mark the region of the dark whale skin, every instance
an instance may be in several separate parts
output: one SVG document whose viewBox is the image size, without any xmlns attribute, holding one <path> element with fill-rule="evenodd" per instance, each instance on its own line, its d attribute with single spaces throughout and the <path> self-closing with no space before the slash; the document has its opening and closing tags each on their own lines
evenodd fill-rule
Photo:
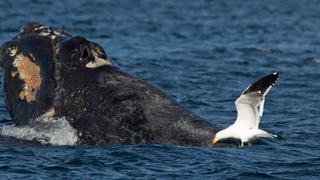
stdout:
<svg viewBox="0 0 320 180">
<path fill-rule="evenodd" d="M 197 146 L 209 146 L 211 139 L 218 130 L 215 126 L 189 112 L 157 89 L 149 85 L 145 82 L 125 73 L 114 67 L 103 67 L 93 70 L 85 70 L 68 72 L 68 76 L 64 77 L 62 90 L 64 91 L 61 103 L 60 116 L 73 117 L 70 120 L 72 126 L 81 132 L 80 138 L 82 143 L 87 144 L 136 144 L 147 143 L 170 144 Z"/>
<path fill-rule="evenodd" d="M 2 53 L 1 60 L 4 74 L 3 77 L 3 89 L 7 108 L 15 124 L 19 125 L 23 125 L 28 124 L 31 120 L 36 118 L 40 116 L 46 112 L 53 104 L 54 90 L 53 92 L 55 82 L 54 81 L 54 63 L 49 63 L 53 58 L 52 45 L 51 41 L 47 38 L 31 34 L 25 36 L 21 38 L 17 41 L 16 40 L 10 41 L 5 44 L 7 46 L 13 46 L 20 50 L 16 53 L 21 53 L 27 56 L 32 54 L 37 61 L 37 65 L 41 68 L 40 72 L 42 81 L 40 88 L 41 89 L 37 95 L 37 100 L 30 102 L 22 101 L 19 97 L 19 92 L 22 88 L 23 81 L 18 77 L 12 77 L 11 73 L 16 70 L 12 65 L 13 59 L 6 53 Z"/>
<path fill-rule="evenodd" d="M 30 124 L 35 119 L 42 116 L 58 118 L 65 117 L 72 127 L 77 130 L 79 138 L 77 144 L 92 145 L 137 144 L 171 144 L 189 146 L 212 146 L 211 141 L 215 134 L 220 128 L 192 113 L 180 105 L 174 100 L 163 93 L 158 89 L 144 81 L 122 71 L 113 65 L 111 61 L 107 56 L 101 46 L 82 37 L 69 34 L 40 24 L 31 23 L 24 26 L 21 33 L 0 47 L 0 62 L 1 68 L 4 73 L 4 94 L 8 110 L 14 122 L 17 126 Z M 30 63 L 34 68 L 26 68 L 13 63 L 20 54 L 30 57 L 20 61 Z M 35 80 L 28 82 L 25 76 L 28 72 L 32 73 Z M 100 66 L 88 68 L 87 64 L 91 62 L 97 64 L 99 60 Z M 12 47 L 16 47 L 17 51 L 12 51 Z M 35 70 L 40 69 L 40 72 Z"/>
</svg>

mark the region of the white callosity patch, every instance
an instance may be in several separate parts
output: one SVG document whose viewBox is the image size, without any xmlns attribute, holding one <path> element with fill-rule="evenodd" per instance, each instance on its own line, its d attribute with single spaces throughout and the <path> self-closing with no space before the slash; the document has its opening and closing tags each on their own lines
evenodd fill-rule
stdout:
<svg viewBox="0 0 320 180">
<path fill-rule="evenodd" d="M 50 31 L 48 29 L 47 31 L 43 31 L 39 33 L 39 35 L 44 36 L 49 36 L 50 35 Z"/>
<path fill-rule="evenodd" d="M 9 56 L 13 57 L 14 56 L 16 55 L 17 51 L 16 47 L 9 47 Z"/>
<path fill-rule="evenodd" d="M 96 53 L 98 52 L 92 51 L 93 55 L 95 59 L 94 62 L 90 62 L 85 65 L 85 67 L 93 69 L 91 68 L 95 68 L 103 66 L 111 65 L 111 63 L 104 59 L 99 57 L 100 56 Z"/>
<path fill-rule="evenodd" d="M 64 36 L 64 34 L 56 30 L 53 30 L 53 33 L 56 35 L 60 36 Z"/>
<path fill-rule="evenodd" d="M 34 122 L 27 126 L 16 126 L 14 125 L 4 126 L 0 128 L 0 133 L 4 136 L 8 136 L 20 139 L 29 140 L 34 140 L 38 141 L 42 144 L 61 145 L 76 145 L 79 139 L 76 131 L 69 123 L 64 117 L 60 118 L 54 118 L 42 117 L 35 120 Z"/>
<path fill-rule="evenodd" d="M 95 68 L 103 66 L 110 65 L 110 63 L 109 63 L 105 60 L 104 59 L 95 57 L 95 61 L 94 62 L 90 62 L 85 65 L 85 67 L 93 69 L 91 68 Z"/>
<path fill-rule="evenodd" d="M 39 31 L 40 29 L 39 35 L 42 36 L 49 37 L 53 40 L 58 36 L 63 36 L 63 34 L 46 26 L 41 26 L 37 28 L 32 29 L 35 31 Z"/>
</svg>

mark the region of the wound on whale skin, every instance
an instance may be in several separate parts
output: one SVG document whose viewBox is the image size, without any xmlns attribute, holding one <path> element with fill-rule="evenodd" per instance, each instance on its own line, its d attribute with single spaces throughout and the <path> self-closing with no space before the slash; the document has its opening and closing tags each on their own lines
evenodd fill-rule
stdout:
<svg viewBox="0 0 320 180">
<path fill-rule="evenodd" d="M 187 110 L 172 99 L 150 84 L 127 73 L 114 66 L 102 47 L 98 44 L 80 36 L 75 36 L 60 30 L 36 23 L 27 23 L 22 29 L 20 33 L 11 40 L 3 44 L 0 49 L 0 66 L 4 74 L 4 94 L 8 110 L 16 126 L 31 124 L 37 118 L 43 116 L 57 118 L 65 118 L 76 131 L 79 137 L 77 144 L 96 145 L 125 144 L 144 144 L 148 143 L 171 144 L 193 146 L 212 146 L 211 141 L 215 134 L 220 128 Z"/>
</svg>

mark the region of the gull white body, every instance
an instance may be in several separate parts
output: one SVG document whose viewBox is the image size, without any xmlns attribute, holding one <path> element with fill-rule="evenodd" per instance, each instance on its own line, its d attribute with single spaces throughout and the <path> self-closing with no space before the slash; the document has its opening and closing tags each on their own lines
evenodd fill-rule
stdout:
<svg viewBox="0 0 320 180">
<path fill-rule="evenodd" d="M 251 85 L 246 89 L 236 101 L 235 103 L 237 110 L 238 115 L 236 121 L 231 125 L 225 129 L 218 132 L 212 142 L 214 144 L 220 140 L 232 138 L 241 140 L 241 146 L 249 142 L 253 139 L 261 137 L 270 137 L 272 138 L 277 136 L 260 129 L 259 128 L 259 123 L 263 113 L 265 98 L 265 96 L 277 80 L 279 77 L 279 73 L 274 73 L 269 75 L 262 78 Z"/>
</svg>

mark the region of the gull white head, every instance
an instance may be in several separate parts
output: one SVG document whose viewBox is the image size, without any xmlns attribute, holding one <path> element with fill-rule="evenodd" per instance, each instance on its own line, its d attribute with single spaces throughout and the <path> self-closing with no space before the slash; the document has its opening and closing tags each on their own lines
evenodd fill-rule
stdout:
<svg viewBox="0 0 320 180">
<path fill-rule="evenodd" d="M 230 138 L 236 139 L 240 139 L 240 137 L 236 136 L 237 135 L 233 133 L 232 128 L 230 131 L 230 128 L 225 128 L 227 129 L 224 129 L 215 134 L 215 137 L 211 140 L 211 144 L 215 144 L 219 141 L 225 139 L 232 139 Z"/>
<path fill-rule="evenodd" d="M 253 139 L 261 137 L 276 137 L 275 135 L 271 134 L 259 129 L 259 123 L 263 113 L 265 98 L 266 95 L 279 78 L 279 72 L 275 72 L 262 78 L 255 82 L 245 89 L 245 90 L 236 101 L 235 103 L 237 110 L 237 118 L 235 122 L 227 128 L 220 131 L 214 137 L 210 143 L 215 144 L 220 140 L 232 138 L 241 140 L 241 146 L 246 143 Z"/>
</svg>

